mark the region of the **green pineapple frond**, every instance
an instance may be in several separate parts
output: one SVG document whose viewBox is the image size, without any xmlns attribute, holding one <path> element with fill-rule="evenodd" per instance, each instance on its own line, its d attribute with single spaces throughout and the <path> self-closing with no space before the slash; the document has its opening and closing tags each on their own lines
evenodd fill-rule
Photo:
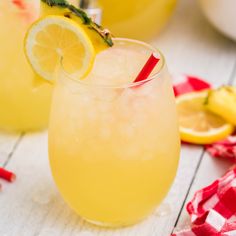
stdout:
<svg viewBox="0 0 236 236">
<path fill-rule="evenodd" d="M 110 47 L 113 46 L 112 36 L 110 32 L 94 22 L 92 20 L 87 14 L 86 12 L 81 9 L 74 6 L 70 4 L 65 0 L 40 0 L 43 2 L 52 7 L 55 6 L 61 7 L 67 9 L 72 13 L 79 17 L 82 20 L 83 24 L 87 25 L 89 29 L 96 31 Z"/>
<path fill-rule="evenodd" d="M 43 2 L 49 5 L 50 6 L 58 6 L 66 8 L 69 4 L 66 0 L 40 0 Z"/>
</svg>

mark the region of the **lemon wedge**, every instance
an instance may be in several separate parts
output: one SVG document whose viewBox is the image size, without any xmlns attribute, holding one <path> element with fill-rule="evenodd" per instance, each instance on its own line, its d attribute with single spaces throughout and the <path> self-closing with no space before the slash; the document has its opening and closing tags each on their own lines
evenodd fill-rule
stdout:
<svg viewBox="0 0 236 236">
<path fill-rule="evenodd" d="M 92 69 L 96 53 L 93 45 L 89 37 L 81 26 L 72 20 L 63 16 L 50 15 L 35 22 L 29 29 L 26 35 L 24 44 L 25 52 L 29 62 L 37 74 L 48 81 L 53 82 L 57 69 L 62 66 L 65 71 L 75 78 L 84 79 L 91 69 Z"/>
<path fill-rule="evenodd" d="M 195 92 L 182 95 L 176 98 L 177 108 L 179 117 L 180 131 L 181 139 L 186 142 L 197 144 L 209 144 L 219 140 L 223 139 L 233 132 L 234 128 L 232 125 L 219 116 L 207 110 L 204 104 L 208 94 L 207 90 L 202 92 Z"/>
<path fill-rule="evenodd" d="M 209 91 L 209 93 L 206 101 L 206 105 L 207 109 L 218 115 L 223 117 L 224 119 L 233 124 L 236 125 L 236 87 L 232 86 L 223 86 L 219 88 L 214 90 Z"/>
</svg>

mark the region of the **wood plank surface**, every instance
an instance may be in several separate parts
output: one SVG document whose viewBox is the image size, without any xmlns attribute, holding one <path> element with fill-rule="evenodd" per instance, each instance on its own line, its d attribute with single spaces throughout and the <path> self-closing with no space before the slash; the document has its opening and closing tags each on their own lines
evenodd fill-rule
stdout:
<svg viewBox="0 0 236 236">
<path fill-rule="evenodd" d="M 2 133 L 1 135 L 0 133 L 0 166 L 4 166 L 6 165 L 8 161 L 11 157 L 14 152 L 15 149 L 21 140 L 21 135 L 17 135 L 9 134 Z"/>
</svg>

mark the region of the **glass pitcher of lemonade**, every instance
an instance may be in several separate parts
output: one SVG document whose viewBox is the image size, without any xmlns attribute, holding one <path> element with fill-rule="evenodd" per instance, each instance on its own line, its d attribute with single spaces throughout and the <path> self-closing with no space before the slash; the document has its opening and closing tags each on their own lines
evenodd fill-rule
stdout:
<svg viewBox="0 0 236 236">
<path fill-rule="evenodd" d="M 1 0 L 0 3 L 0 130 L 13 131 L 23 131 L 36 130 L 44 128 L 47 126 L 50 103 L 51 91 L 51 86 L 45 82 L 42 81 L 32 70 L 25 57 L 23 48 L 24 42 L 24 37 L 28 27 L 38 18 L 39 12 L 39 0 Z"/>
<path fill-rule="evenodd" d="M 95 224 L 112 227 L 133 224 L 143 219 L 155 209 L 161 202 L 167 193 L 174 179 L 178 165 L 180 145 L 175 103 L 170 77 L 166 67 L 164 57 L 158 51 L 147 44 L 137 41 L 126 39 L 115 39 L 113 47 L 99 53 L 96 57 L 94 66 L 88 77 L 83 80 L 72 77 L 62 68 L 54 92 L 49 129 L 49 149 L 50 163 L 54 179 L 59 190 L 66 202 L 82 217 Z M 161 58 L 155 71 L 148 80 L 141 84 L 133 82 L 138 73 L 152 52 L 156 52 Z"/>
<path fill-rule="evenodd" d="M 173 12 L 176 5 L 177 0 L 112 0 L 68 0 L 75 4 L 79 2 L 81 6 L 95 8 L 100 8 L 102 11 L 102 24 L 106 27 L 112 31 L 115 36 L 124 37 L 134 38 L 139 39 L 147 39 L 161 31 L 168 21 Z"/>
</svg>

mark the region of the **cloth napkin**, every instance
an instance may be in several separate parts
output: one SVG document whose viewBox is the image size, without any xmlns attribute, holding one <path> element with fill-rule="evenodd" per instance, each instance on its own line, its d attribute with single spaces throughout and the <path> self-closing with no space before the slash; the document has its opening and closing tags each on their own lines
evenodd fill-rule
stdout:
<svg viewBox="0 0 236 236">
<path fill-rule="evenodd" d="M 178 75 L 174 75 L 172 76 L 174 85 L 173 88 L 175 96 L 178 96 L 187 93 L 199 91 L 207 89 L 210 89 L 211 87 L 210 83 L 207 82 L 195 76 L 192 76 L 184 74 L 180 74 Z"/>
<path fill-rule="evenodd" d="M 190 216 L 191 221 L 192 225 L 190 229 L 185 230 L 172 234 L 172 236 L 236 236 L 236 172 L 236 168 L 228 171 L 225 175 L 214 182 L 210 185 L 196 192 L 193 198 L 187 205 L 187 210 Z"/>
<path fill-rule="evenodd" d="M 236 162 L 236 135 L 232 136 L 230 136 L 224 140 L 208 145 L 205 146 L 206 150 L 207 150 L 211 156 L 219 158 L 223 158 Z"/>
</svg>

